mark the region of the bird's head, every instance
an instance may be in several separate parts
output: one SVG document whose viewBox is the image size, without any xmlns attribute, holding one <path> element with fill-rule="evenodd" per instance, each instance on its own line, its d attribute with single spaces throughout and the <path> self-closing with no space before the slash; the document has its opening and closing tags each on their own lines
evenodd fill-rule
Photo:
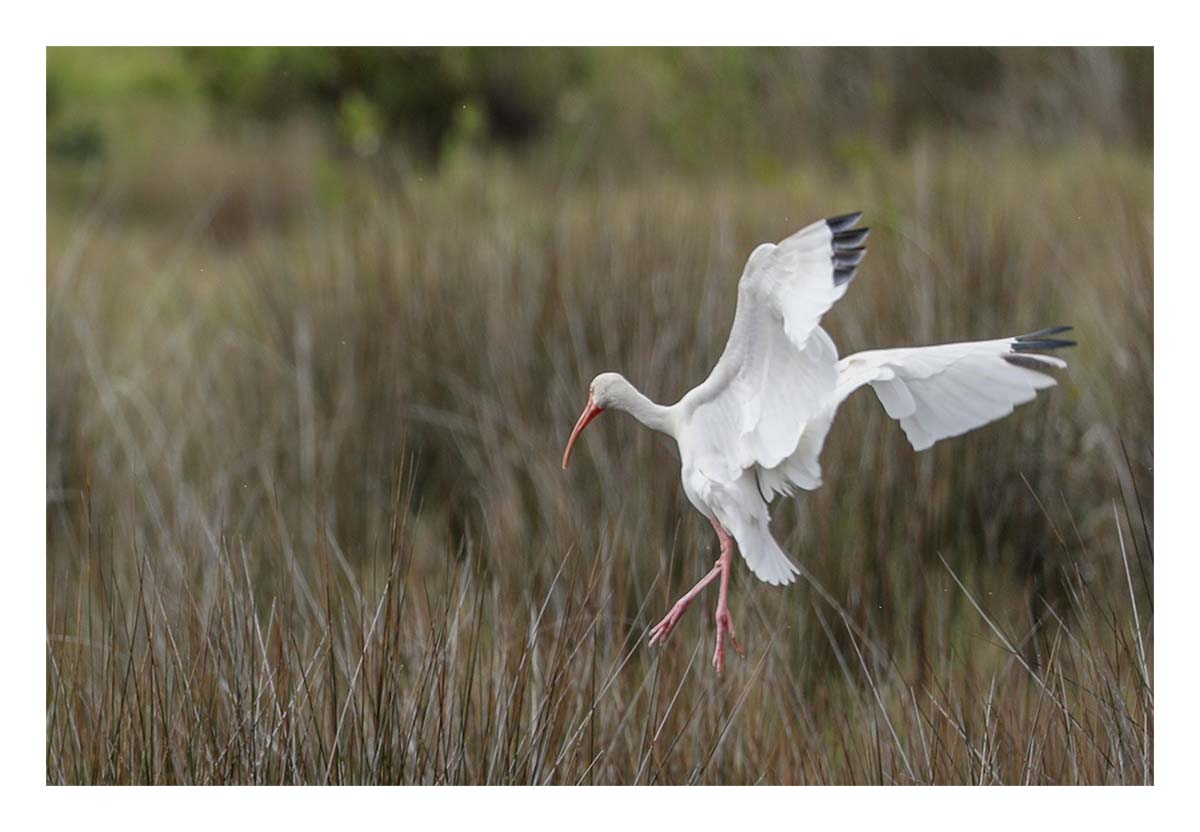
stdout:
<svg viewBox="0 0 1200 832">
<path fill-rule="evenodd" d="M 602 373 L 594 378 L 589 387 L 588 401 L 571 434 L 564 453 L 562 463 L 563 470 L 567 468 L 572 450 L 579 436 L 587 425 L 589 424 L 608 407 L 620 404 L 623 392 L 630 384 L 618 373 Z"/>
</svg>

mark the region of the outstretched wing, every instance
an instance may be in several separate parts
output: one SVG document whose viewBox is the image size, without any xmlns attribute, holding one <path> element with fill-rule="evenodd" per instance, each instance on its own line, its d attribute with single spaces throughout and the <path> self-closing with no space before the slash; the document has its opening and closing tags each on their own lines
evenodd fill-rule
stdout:
<svg viewBox="0 0 1200 832">
<path fill-rule="evenodd" d="M 899 421 L 914 450 L 922 451 L 940 440 L 965 433 L 1008 415 L 1016 406 L 1032 400 L 1038 391 L 1056 384 L 1055 379 L 1041 371 L 1068 366 L 1064 360 L 1038 352 L 1074 345 L 1073 341 L 1053 337 L 1071 328 L 1063 326 L 1011 338 L 923 347 L 866 351 L 849 356 L 839 361 L 836 402 L 840 402 L 865 383 L 871 386 L 890 417 Z"/>
<path fill-rule="evenodd" d="M 758 304 L 770 311 L 791 344 L 798 350 L 803 351 L 811 334 L 815 331 L 821 318 L 845 293 L 865 255 L 865 242 L 870 229 L 853 227 L 862 217 L 861 211 L 815 222 L 776 244 L 762 244 L 752 252 L 739 283 L 739 313 L 743 305 Z M 730 346 L 736 334 L 736 323 L 730 338 Z"/>
<path fill-rule="evenodd" d="M 807 424 L 822 418 L 822 412 L 835 392 L 837 381 L 837 352 L 830 338 L 818 325 L 823 314 L 843 296 L 865 254 L 864 242 L 870 230 L 853 228 L 862 215 L 857 212 L 812 223 L 777 244 L 762 244 L 751 254 L 739 283 L 737 308 L 728 344 L 709 377 L 681 402 L 690 414 L 694 457 L 706 478 L 730 484 L 753 468 L 755 475 L 776 468 L 796 451 Z"/>
</svg>

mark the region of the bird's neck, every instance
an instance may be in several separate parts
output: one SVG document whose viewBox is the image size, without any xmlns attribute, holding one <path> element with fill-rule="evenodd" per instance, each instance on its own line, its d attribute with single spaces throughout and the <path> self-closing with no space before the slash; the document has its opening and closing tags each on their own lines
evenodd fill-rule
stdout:
<svg viewBox="0 0 1200 832">
<path fill-rule="evenodd" d="M 621 396 L 610 405 L 616 409 L 622 410 L 632 416 L 645 426 L 653 430 L 675 436 L 673 413 L 671 408 L 657 404 L 641 393 L 630 384 L 623 390 Z"/>
</svg>

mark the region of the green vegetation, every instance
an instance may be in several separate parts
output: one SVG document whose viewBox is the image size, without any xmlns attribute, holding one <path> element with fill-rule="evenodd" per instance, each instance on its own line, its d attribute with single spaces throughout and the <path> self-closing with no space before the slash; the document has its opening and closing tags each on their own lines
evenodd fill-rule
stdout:
<svg viewBox="0 0 1200 832">
<path fill-rule="evenodd" d="M 49 56 L 47 627 L 47 783 L 1153 783 L 1153 241 L 1148 52 L 865 50 L 51 50 Z M 750 249 L 822 216 L 859 207 L 874 230 L 860 277 L 824 322 L 842 351 L 1010 334 L 1071 322 L 1080 341 L 1058 386 L 1002 422 L 917 455 L 868 393 L 844 405 L 823 456 L 826 486 L 775 507 L 774 531 L 812 578 L 781 591 L 738 571 L 731 595 L 747 659 L 711 672 L 712 615 L 698 607 L 661 651 L 643 646 L 647 631 L 716 554 L 710 528 L 685 502 L 670 445 L 618 417 L 591 427 L 568 473 L 558 469 L 563 444 L 595 372 L 618 369 L 658 401 L 673 401 L 708 372 L 729 332 L 736 278 Z M 506 95 L 530 114 L 508 123 Z"/>
</svg>

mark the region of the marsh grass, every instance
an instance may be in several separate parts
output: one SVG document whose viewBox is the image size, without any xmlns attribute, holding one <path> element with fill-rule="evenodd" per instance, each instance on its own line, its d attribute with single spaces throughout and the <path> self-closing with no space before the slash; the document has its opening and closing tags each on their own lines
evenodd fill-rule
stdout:
<svg viewBox="0 0 1200 832">
<path fill-rule="evenodd" d="M 757 181 L 654 176 L 632 181 L 547 179 L 509 163 L 468 159 L 435 177 L 384 168 L 340 182 L 337 203 L 277 195 L 312 193 L 303 149 L 268 161 L 215 155 L 197 196 L 140 215 L 136 195 L 163 183 L 128 181 L 102 186 L 83 214 L 52 206 L 49 221 L 46 770 L 47 783 L 979 783 L 1153 783 L 1152 191 L 1148 159 L 1083 147 L 1055 154 L 920 144 L 855 171 L 795 172 Z M 1080 341 L 1058 386 L 1002 422 L 917 455 L 867 392 L 843 406 L 822 457 L 826 486 L 775 508 L 774 531 L 806 574 L 790 589 L 767 588 L 739 569 L 731 600 L 747 656 L 718 677 L 709 665 L 714 627 L 706 598 L 661 650 L 645 647 L 646 632 L 716 555 L 709 528 L 683 499 L 673 448 L 625 419 L 602 418 L 583 439 L 570 472 L 558 470 L 563 443 L 594 373 L 619 369 L 653 398 L 670 403 L 704 377 L 726 339 L 741 265 L 752 247 L 829 213 L 866 209 L 870 256 L 847 297 L 824 321 L 841 351 L 996 336 L 1071 322 Z"/>
</svg>

